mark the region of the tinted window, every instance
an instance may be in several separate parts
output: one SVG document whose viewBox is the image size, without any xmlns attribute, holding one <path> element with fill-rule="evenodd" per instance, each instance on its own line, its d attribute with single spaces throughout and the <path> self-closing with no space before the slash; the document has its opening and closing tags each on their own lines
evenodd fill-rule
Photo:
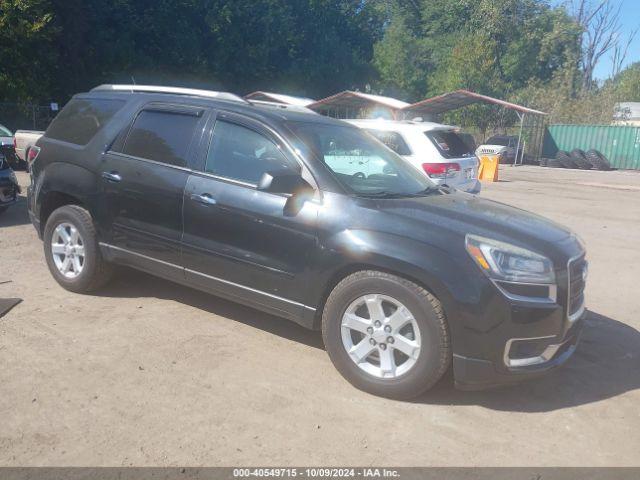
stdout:
<svg viewBox="0 0 640 480">
<path fill-rule="evenodd" d="M 205 168 L 207 172 L 223 177 L 256 184 L 265 172 L 287 169 L 299 170 L 299 165 L 291 162 L 285 157 L 276 144 L 261 134 L 240 125 L 224 121 L 217 121 L 214 130 L 212 142 L 208 155 Z"/>
<path fill-rule="evenodd" d="M 473 151 L 462 139 L 458 134 L 452 131 L 428 131 L 424 133 L 433 143 L 444 158 L 459 158 L 473 155 Z"/>
<path fill-rule="evenodd" d="M 125 104 L 125 100 L 85 99 L 72 99 L 56 117 L 46 131 L 45 136 L 51 138 L 80 145 L 86 145 L 93 137 Z"/>
<path fill-rule="evenodd" d="M 390 131 L 370 130 L 365 130 L 369 133 L 375 137 L 384 144 L 395 152 L 401 155 L 411 155 L 411 151 L 401 135 L 399 133 Z"/>
<path fill-rule="evenodd" d="M 491 137 L 490 139 L 485 142 L 485 144 L 492 145 L 497 145 L 508 146 L 509 144 L 509 138 L 507 137 Z"/>
<path fill-rule="evenodd" d="M 434 187 L 432 182 L 404 159 L 360 129 L 342 126 L 300 122 L 289 124 L 290 127 L 311 152 L 331 170 L 338 181 L 350 191 L 363 196 L 397 196 L 421 194 Z"/>
<path fill-rule="evenodd" d="M 186 166 L 188 150 L 197 124 L 199 120 L 199 116 L 162 111 L 144 110 L 137 117 L 129 133 L 123 149 L 123 153 L 137 157 L 148 159 L 176 166 Z"/>
</svg>

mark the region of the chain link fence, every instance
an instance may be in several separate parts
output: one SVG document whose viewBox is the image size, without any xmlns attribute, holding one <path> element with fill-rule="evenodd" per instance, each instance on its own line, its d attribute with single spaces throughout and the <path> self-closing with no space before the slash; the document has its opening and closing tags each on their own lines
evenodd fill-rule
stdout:
<svg viewBox="0 0 640 480">
<path fill-rule="evenodd" d="M 52 105 L 40 105 L 11 102 L 0 102 L 0 123 L 13 132 L 19 129 L 32 130 L 45 130 L 58 112 L 51 109 Z"/>
</svg>

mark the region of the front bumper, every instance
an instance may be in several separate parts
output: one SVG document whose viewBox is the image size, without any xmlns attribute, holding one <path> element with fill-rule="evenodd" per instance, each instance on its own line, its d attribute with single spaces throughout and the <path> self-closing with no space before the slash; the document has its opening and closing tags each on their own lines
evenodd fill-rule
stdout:
<svg viewBox="0 0 640 480">
<path fill-rule="evenodd" d="M 561 338 L 550 338 L 549 343 L 545 350 L 545 355 L 533 356 L 530 364 L 514 365 L 507 365 L 506 357 L 507 347 L 505 349 L 504 365 L 498 366 L 492 361 L 474 358 L 470 358 L 459 355 L 454 355 L 453 364 L 456 388 L 463 390 L 478 390 L 505 385 L 513 384 L 541 376 L 565 363 L 572 355 L 576 349 L 579 342 L 583 326 L 583 319 L 579 318 L 565 335 Z"/>
<path fill-rule="evenodd" d="M 462 389 L 478 389 L 517 382 L 540 375 L 562 364 L 570 358 L 578 344 L 586 310 L 584 292 L 587 267 L 584 251 L 578 253 L 574 247 L 565 258 L 570 258 L 565 267 L 556 271 L 557 284 L 539 291 L 538 285 L 521 290 L 522 284 L 508 284 L 504 282 L 490 282 L 483 290 L 480 301 L 474 309 L 459 312 L 460 323 L 456 322 L 454 334 L 454 356 L 453 363 L 456 386 Z M 540 297 L 531 297 L 535 291 Z"/>
</svg>

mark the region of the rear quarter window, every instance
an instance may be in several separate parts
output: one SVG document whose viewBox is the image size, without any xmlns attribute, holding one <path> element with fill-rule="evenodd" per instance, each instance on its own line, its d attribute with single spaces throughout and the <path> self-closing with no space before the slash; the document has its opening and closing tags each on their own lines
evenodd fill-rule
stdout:
<svg viewBox="0 0 640 480">
<path fill-rule="evenodd" d="M 46 137 L 79 145 L 86 145 L 105 124 L 127 103 L 123 100 L 101 99 L 85 99 L 77 98 L 71 100 L 55 118 L 45 133 Z"/>
<path fill-rule="evenodd" d="M 391 131 L 386 131 L 370 129 L 365 130 L 384 144 L 389 148 L 398 154 L 404 156 L 411 155 L 411 151 L 401 134 Z"/>
</svg>

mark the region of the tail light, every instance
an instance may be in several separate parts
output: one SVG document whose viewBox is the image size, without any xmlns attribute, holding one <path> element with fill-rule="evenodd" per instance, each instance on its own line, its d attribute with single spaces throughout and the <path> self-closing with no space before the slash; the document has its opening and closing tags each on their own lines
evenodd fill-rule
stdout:
<svg viewBox="0 0 640 480">
<path fill-rule="evenodd" d="M 459 163 L 450 162 L 452 163 L 426 163 L 422 164 L 423 169 L 430 177 L 434 178 L 443 179 L 454 175 L 461 170 Z"/>
<path fill-rule="evenodd" d="M 36 146 L 33 146 L 29 148 L 27 155 L 27 159 L 26 159 L 29 166 L 31 166 L 35 160 L 36 160 L 39 155 L 41 148 Z"/>
</svg>

